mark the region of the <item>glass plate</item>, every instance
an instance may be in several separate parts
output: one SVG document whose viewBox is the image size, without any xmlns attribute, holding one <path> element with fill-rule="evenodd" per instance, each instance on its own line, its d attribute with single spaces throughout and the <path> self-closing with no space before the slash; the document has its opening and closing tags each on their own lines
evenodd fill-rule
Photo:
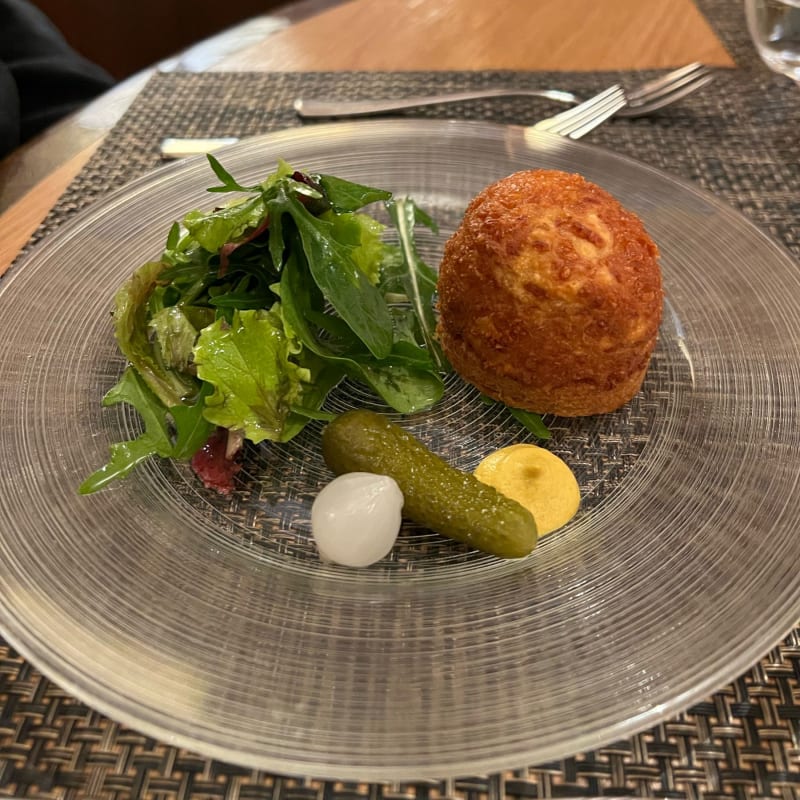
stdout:
<svg viewBox="0 0 800 800">
<path fill-rule="evenodd" d="M 518 767 L 581 752 L 653 725 L 739 675 L 782 637 L 799 617 L 798 424 L 800 270 L 785 252 L 715 197 L 636 162 L 587 145 L 490 124 L 398 120 L 317 126 L 244 141 L 219 157 L 245 183 L 263 178 L 281 157 L 306 170 L 323 171 L 413 196 L 442 223 L 439 236 L 421 234 L 421 248 L 433 266 L 469 199 L 486 184 L 519 168 L 547 167 L 582 172 L 640 214 L 660 248 L 668 303 L 657 350 L 641 393 L 617 413 L 577 420 L 549 419 L 553 449 L 574 467 L 583 489 L 583 508 L 571 524 L 544 540 L 529 559 L 497 561 L 409 525 L 391 558 L 362 571 L 322 565 L 309 541 L 309 506 L 329 476 L 320 457 L 318 423 L 290 444 L 249 447 L 237 493 L 229 500 L 204 490 L 186 467 L 155 460 L 120 484 L 89 498 L 75 494 L 81 479 L 106 460 L 110 443 L 138 432 L 136 414 L 99 404 L 124 367 L 113 340 L 109 311 L 114 290 L 142 261 L 158 256 L 171 222 L 193 207 L 209 208 L 219 199 L 203 190 L 216 181 L 203 158 L 156 170 L 93 206 L 34 250 L 2 284 L 0 564 L 0 617 L 6 638 L 54 681 L 95 708 L 152 736 L 234 763 L 285 773 L 367 780 L 455 776 Z M 480 403 L 477 393 L 453 378 L 443 404 L 406 422 L 435 449 L 466 470 L 496 447 L 528 438 L 504 411 Z M 377 403 L 347 384 L 330 399 L 332 410 Z"/>
</svg>

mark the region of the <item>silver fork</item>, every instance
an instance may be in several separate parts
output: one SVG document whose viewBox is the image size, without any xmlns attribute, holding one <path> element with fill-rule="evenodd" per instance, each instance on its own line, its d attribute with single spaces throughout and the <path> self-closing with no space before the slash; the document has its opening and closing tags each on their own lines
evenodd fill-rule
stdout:
<svg viewBox="0 0 800 800">
<path fill-rule="evenodd" d="M 624 90 L 618 85 L 614 85 L 595 96 L 572 108 L 551 117 L 545 119 L 527 128 L 528 130 L 549 132 L 574 139 L 580 138 L 614 114 L 626 104 L 626 96 Z"/>
<path fill-rule="evenodd" d="M 530 96 L 541 97 L 568 104 L 580 103 L 582 99 L 572 93 L 556 90 L 514 89 L 485 89 L 447 94 L 411 97 L 399 99 L 354 101 L 327 100 L 320 98 L 299 98 L 294 101 L 294 109 L 299 116 L 304 118 L 368 116 L 444 103 L 499 97 L 520 96 Z M 710 82 L 714 78 L 711 68 L 698 62 L 694 62 L 655 79 L 646 82 L 627 92 L 627 104 L 616 112 L 621 116 L 638 116 L 648 114 L 682 98 Z"/>
<path fill-rule="evenodd" d="M 325 101 L 309 99 L 295 100 L 295 108 L 300 116 L 311 118 L 329 116 L 366 116 L 383 112 L 455 100 L 515 95 L 544 96 L 562 102 L 578 102 L 577 106 L 531 126 L 532 130 L 546 130 L 575 139 L 579 138 L 611 116 L 642 116 L 671 104 L 708 84 L 714 76 L 710 68 L 696 62 L 644 83 L 626 92 L 616 85 L 581 103 L 574 94 L 552 90 L 491 90 L 390 101 Z M 169 138 L 162 140 L 160 147 L 162 159 L 174 159 L 211 151 L 238 140 L 227 138 L 193 139 Z"/>
</svg>

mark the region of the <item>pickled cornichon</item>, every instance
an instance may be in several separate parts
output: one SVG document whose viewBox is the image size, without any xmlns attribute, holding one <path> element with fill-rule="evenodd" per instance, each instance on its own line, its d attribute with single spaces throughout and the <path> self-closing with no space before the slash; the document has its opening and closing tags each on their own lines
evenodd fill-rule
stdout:
<svg viewBox="0 0 800 800">
<path fill-rule="evenodd" d="M 502 558 L 521 558 L 531 553 L 538 541 L 535 519 L 527 509 L 476 478 L 451 466 L 407 431 L 383 415 L 367 410 L 354 410 L 343 413 L 326 426 L 322 435 L 322 450 L 325 461 L 336 474 L 360 471 L 388 475 L 396 481 L 404 495 L 403 515 L 443 535 Z"/>
</svg>

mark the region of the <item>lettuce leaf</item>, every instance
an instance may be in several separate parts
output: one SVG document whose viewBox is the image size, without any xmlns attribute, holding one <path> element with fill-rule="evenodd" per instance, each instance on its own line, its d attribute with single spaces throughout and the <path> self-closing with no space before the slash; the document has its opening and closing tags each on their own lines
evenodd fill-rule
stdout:
<svg viewBox="0 0 800 800">
<path fill-rule="evenodd" d="M 377 220 L 365 214 L 345 212 L 337 214 L 327 212 L 319 217 L 332 224 L 332 235 L 336 240 L 353 248 L 351 252 L 352 258 L 357 267 L 365 274 L 373 285 L 378 283 L 386 250 L 386 246 L 380 237 L 386 227 Z"/>
<path fill-rule="evenodd" d="M 154 335 L 159 347 L 164 364 L 169 368 L 184 371 L 188 368 L 192 354 L 193 347 L 198 334 L 197 330 L 188 319 L 181 306 L 169 306 L 162 309 L 152 316 L 149 322 L 149 329 Z"/>
<path fill-rule="evenodd" d="M 179 405 L 184 397 L 194 395 L 197 390 L 196 382 L 189 376 L 173 371 L 166 366 L 158 347 L 153 345 L 148 335 L 147 302 L 163 268 L 162 262 L 146 262 L 122 286 L 115 295 L 115 334 L 120 350 L 163 404 L 168 407 Z"/>
<path fill-rule="evenodd" d="M 258 443 L 266 439 L 282 441 L 284 432 L 284 425 L 293 405 L 300 400 L 302 393 L 301 381 L 310 379 L 309 372 L 289 358 L 300 350 L 297 343 L 286 335 L 281 316 L 276 310 L 244 310 L 234 312 L 231 326 L 221 318 L 201 331 L 194 349 L 194 360 L 199 377 L 214 387 L 213 393 L 206 398 L 204 416 L 209 422 L 242 433 L 250 441 Z"/>
<path fill-rule="evenodd" d="M 189 212 L 183 219 L 183 223 L 190 235 L 207 251 L 216 252 L 229 242 L 234 241 L 250 229 L 257 228 L 263 221 L 267 213 L 263 196 L 258 194 L 249 198 L 226 205 L 209 213 L 198 211 Z"/>
</svg>

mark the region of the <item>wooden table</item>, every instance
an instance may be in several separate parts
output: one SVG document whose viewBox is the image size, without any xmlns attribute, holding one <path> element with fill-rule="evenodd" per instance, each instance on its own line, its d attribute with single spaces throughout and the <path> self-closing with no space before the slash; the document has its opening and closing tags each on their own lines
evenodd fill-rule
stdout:
<svg viewBox="0 0 800 800">
<path fill-rule="evenodd" d="M 620 70 L 675 67 L 695 60 L 728 68 L 736 65 L 691 0 L 534 0 L 509 0 L 487 4 L 484 0 L 349 0 L 307 18 L 219 60 L 211 69 L 259 71 L 416 70 L 505 69 L 514 70 Z M 0 215 L 0 275 L 4 272 L 76 174 L 95 151 L 114 119 L 110 112 L 108 125 L 86 129 L 79 116 L 65 120 L 0 163 L 0 179 L 24 169 L 40 169 L 46 176 Z M 134 96 L 143 80 L 140 76 L 92 104 L 100 117 L 125 95 Z"/>
</svg>

